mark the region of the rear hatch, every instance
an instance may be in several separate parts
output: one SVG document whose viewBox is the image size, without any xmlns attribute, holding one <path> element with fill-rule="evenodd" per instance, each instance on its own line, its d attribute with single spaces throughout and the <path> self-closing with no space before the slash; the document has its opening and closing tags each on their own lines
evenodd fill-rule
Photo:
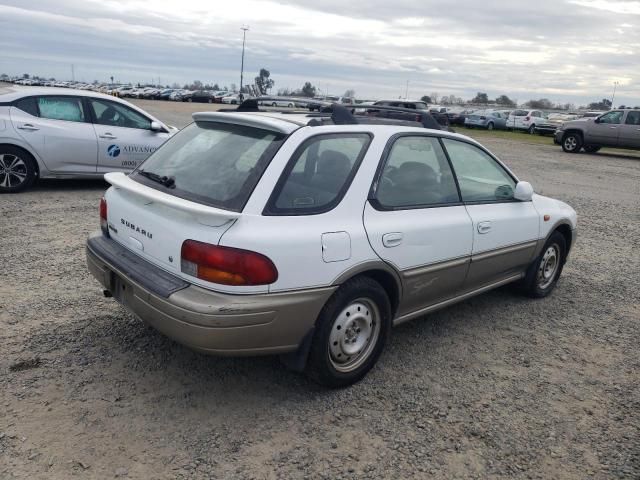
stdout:
<svg viewBox="0 0 640 480">
<path fill-rule="evenodd" d="M 181 271 L 181 248 L 186 239 L 217 245 L 223 235 L 239 217 L 257 182 L 284 140 L 285 133 L 254 126 L 230 123 L 234 114 L 216 114 L 228 117 L 221 121 L 197 121 L 175 135 L 128 176 L 121 173 L 109 173 L 104 177 L 113 186 L 106 194 L 108 228 L 111 238 L 156 265 L 191 281 L 195 280 Z"/>
</svg>

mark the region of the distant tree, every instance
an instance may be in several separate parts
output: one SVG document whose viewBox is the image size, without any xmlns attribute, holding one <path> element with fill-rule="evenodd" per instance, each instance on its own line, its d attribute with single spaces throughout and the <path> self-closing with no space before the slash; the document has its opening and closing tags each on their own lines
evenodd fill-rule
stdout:
<svg viewBox="0 0 640 480">
<path fill-rule="evenodd" d="M 278 96 L 290 96 L 292 95 L 292 91 L 288 88 L 286 87 L 278 90 L 277 93 Z"/>
<path fill-rule="evenodd" d="M 317 92 L 317 88 L 314 86 L 309 82 L 305 82 L 301 90 L 301 94 L 306 97 L 313 97 L 315 96 Z"/>
<path fill-rule="evenodd" d="M 31 76 L 27 73 L 24 73 L 22 77 L 24 79 L 29 79 L 30 77 Z"/>
<path fill-rule="evenodd" d="M 344 92 L 343 97 L 350 98 L 354 98 L 355 96 L 355 90 L 353 89 L 349 89 Z"/>
<path fill-rule="evenodd" d="M 561 104 L 561 109 L 565 110 L 570 111 L 576 110 L 576 106 L 574 104 L 570 103 L 566 103 L 562 105 Z"/>
<path fill-rule="evenodd" d="M 216 82 L 212 87 L 213 90 L 215 91 L 219 91 L 220 89 L 219 85 Z"/>
<path fill-rule="evenodd" d="M 480 104 L 487 104 L 489 101 L 487 93 L 478 92 L 476 96 L 471 101 L 471 103 Z"/>
<path fill-rule="evenodd" d="M 190 86 L 190 89 L 193 90 L 202 90 L 204 86 L 203 87 L 203 83 L 199 80 L 194 80 Z"/>
<path fill-rule="evenodd" d="M 171 86 L 171 88 L 176 89 L 180 89 L 180 85 L 176 82 L 174 82 Z"/>
<path fill-rule="evenodd" d="M 230 91 L 235 93 L 236 91 L 237 93 L 237 87 L 235 83 L 231 83 L 233 84 L 230 84 Z"/>
<path fill-rule="evenodd" d="M 265 68 L 261 68 L 259 72 L 259 76 L 255 77 L 255 83 L 261 95 L 266 95 L 271 88 L 273 88 L 274 80 L 270 78 L 270 71 Z"/>
<path fill-rule="evenodd" d="M 496 99 L 496 104 L 510 107 L 515 106 L 515 102 L 512 100 L 506 95 L 502 95 L 497 98 Z"/>
<path fill-rule="evenodd" d="M 4 79 L 9 77 L 8 76 L 8 75 L 4 73 L 0 75 L 0 78 Z"/>
<path fill-rule="evenodd" d="M 49 80 L 50 81 L 55 81 L 55 78 L 54 77 L 50 77 Z"/>
<path fill-rule="evenodd" d="M 593 102 L 588 105 L 587 108 L 591 110 L 609 110 L 612 106 L 612 104 L 610 100 L 606 99 L 602 99 L 602 101 L 598 102 Z"/>
<path fill-rule="evenodd" d="M 428 104 L 432 103 L 432 100 L 430 96 L 426 95 L 423 95 L 420 100 Z"/>
<path fill-rule="evenodd" d="M 537 100 L 530 100 L 524 104 L 526 106 L 533 109 L 552 109 L 554 106 L 552 102 L 548 99 L 544 98 Z"/>
<path fill-rule="evenodd" d="M 433 103 L 438 103 L 439 97 L 439 93 L 435 92 L 434 92 L 430 94 L 431 100 L 432 98 Z"/>
<path fill-rule="evenodd" d="M 440 100 L 442 104 L 447 105 L 458 105 L 464 103 L 463 99 L 454 95 L 450 95 L 448 96 L 444 95 Z"/>
</svg>

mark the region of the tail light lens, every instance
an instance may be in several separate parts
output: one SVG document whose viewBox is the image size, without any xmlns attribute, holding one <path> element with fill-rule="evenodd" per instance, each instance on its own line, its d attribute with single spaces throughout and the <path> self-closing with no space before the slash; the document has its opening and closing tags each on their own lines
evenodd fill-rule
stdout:
<svg viewBox="0 0 640 480">
<path fill-rule="evenodd" d="M 100 226 L 103 234 L 108 237 L 110 236 L 108 228 L 107 211 L 107 203 L 104 197 L 100 201 L 99 213 L 100 217 Z"/>
<path fill-rule="evenodd" d="M 274 283 L 278 277 L 278 271 L 270 259 L 260 253 L 239 249 L 209 244 L 192 240 L 187 240 L 182 244 L 181 253 L 181 271 L 187 274 L 209 282 L 227 285 L 240 286 L 262 285 Z"/>
<path fill-rule="evenodd" d="M 415 119 L 416 122 L 421 122 L 422 120 L 422 115 L 418 114 L 416 114 Z"/>
</svg>

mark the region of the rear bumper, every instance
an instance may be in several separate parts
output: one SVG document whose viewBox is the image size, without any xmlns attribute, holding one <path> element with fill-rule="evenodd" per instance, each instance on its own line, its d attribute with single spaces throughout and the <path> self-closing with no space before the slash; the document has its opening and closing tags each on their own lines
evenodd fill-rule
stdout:
<svg viewBox="0 0 640 480">
<path fill-rule="evenodd" d="M 86 248 L 88 269 L 95 278 L 125 307 L 148 324 L 170 338 L 195 350 L 210 354 L 236 356 L 286 353 L 296 350 L 307 332 L 312 328 L 321 309 L 336 287 L 321 288 L 274 294 L 246 295 L 233 295 L 214 292 L 191 284 L 161 269 L 132 253 L 116 242 L 98 233 L 89 237 Z"/>
</svg>

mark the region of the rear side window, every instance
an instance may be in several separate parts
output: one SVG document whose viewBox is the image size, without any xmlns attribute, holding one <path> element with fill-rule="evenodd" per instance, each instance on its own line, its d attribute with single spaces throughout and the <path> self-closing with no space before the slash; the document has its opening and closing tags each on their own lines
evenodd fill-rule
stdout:
<svg viewBox="0 0 640 480">
<path fill-rule="evenodd" d="M 37 98 L 37 104 L 41 118 L 56 120 L 60 120 L 76 122 L 85 122 L 85 116 L 82 104 L 82 99 L 77 97 L 65 97 L 45 96 Z"/>
<path fill-rule="evenodd" d="M 16 101 L 15 105 L 17 108 L 33 116 L 38 117 L 39 115 L 38 109 L 37 107 L 36 100 L 33 96 Z"/>
<path fill-rule="evenodd" d="M 640 111 L 631 111 L 627 113 L 627 117 L 625 123 L 629 125 L 636 125 L 636 126 L 640 125 Z"/>
<path fill-rule="evenodd" d="M 378 184 L 375 198 L 382 209 L 397 209 L 450 204 L 460 202 L 458 192 L 452 172 L 443 150 L 437 138 L 420 136 L 399 137 L 394 143 L 386 159 Z"/>
<path fill-rule="evenodd" d="M 516 110 L 512 112 L 511 115 L 518 117 L 524 116 L 523 117 L 528 115 L 528 112 L 523 110 Z"/>
<path fill-rule="evenodd" d="M 185 199 L 233 211 L 241 211 L 270 161 L 282 143 L 285 135 L 271 131 L 238 125 L 209 122 L 197 122 L 188 126 L 166 142 L 163 146 L 151 155 L 132 175 L 136 181 Z"/>
<path fill-rule="evenodd" d="M 516 182 L 496 160 L 479 148 L 464 142 L 447 139 L 442 139 L 454 169 L 459 185 L 463 201 L 487 203 L 503 202 L 512 200 Z"/>
<path fill-rule="evenodd" d="M 305 142 L 295 153 L 277 184 L 265 210 L 265 214 L 278 215 L 298 215 L 323 213 L 335 207 L 345 194 L 370 142 L 370 136 L 366 134 L 330 134 L 313 137 Z"/>
</svg>

